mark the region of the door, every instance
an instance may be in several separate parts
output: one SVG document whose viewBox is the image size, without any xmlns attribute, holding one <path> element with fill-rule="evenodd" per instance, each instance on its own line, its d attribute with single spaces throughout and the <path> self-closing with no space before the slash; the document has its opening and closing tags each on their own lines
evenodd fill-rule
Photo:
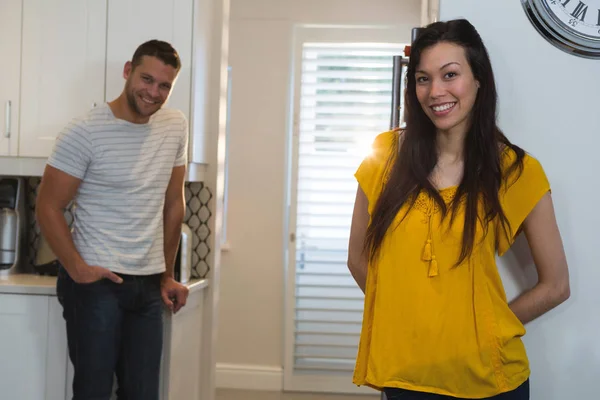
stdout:
<svg viewBox="0 0 600 400">
<path fill-rule="evenodd" d="M 0 5 L 0 52 L 2 56 L 2 65 L 0 77 L 0 156 L 17 156 L 18 148 L 19 122 L 19 87 L 21 63 L 21 38 L 22 0 L 1 0 Z"/>
<path fill-rule="evenodd" d="M 110 101 L 118 96 L 122 91 L 124 86 L 123 71 L 124 64 L 131 59 L 137 47 L 144 42 L 151 39 L 157 39 L 169 42 L 179 54 L 182 63 L 182 67 L 168 102 L 167 106 L 181 110 L 189 120 L 190 115 L 192 38 L 193 6 L 193 0 L 109 0 L 108 15 L 106 92 L 106 100 Z"/>
<path fill-rule="evenodd" d="M 284 389 L 291 391 L 354 393 L 375 393 L 371 388 L 353 386 L 352 380 L 362 323 L 364 297 L 347 268 L 347 250 L 353 206 L 357 188 L 354 173 L 365 156 L 369 154 L 372 142 L 376 135 L 389 129 L 393 86 L 393 56 L 403 56 L 404 45 L 396 41 L 407 34 L 392 29 L 386 30 L 327 28 L 299 28 L 296 33 L 292 149 L 293 158 L 291 175 L 290 230 L 285 337 Z"/>
<path fill-rule="evenodd" d="M 48 327 L 47 338 L 48 348 L 46 362 L 46 395 L 45 400 L 70 400 L 72 397 L 72 390 L 69 390 L 70 396 L 67 396 L 67 386 L 71 386 L 72 380 L 67 381 L 67 364 L 70 363 L 68 357 L 68 349 L 66 329 L 66 323 L 62 315 L 63 309 L 56 296 L 48 296 Z"/>
<path fill-rule="evenodd" d="M 0 294 L 0 387 L 2 399 L 11 399 L 34 400 L 46 398 L 46 384 L 48 373 L 47 353 L 48 349 L 47 333 L 48 329 L 48 296 Z M 64 369 L 64 365 L 50 367 Z"/>
<path fill-rule="evenodd" d="M 205 374 L 209 373 L 209 366 L 201 354 L 203 338 L 202 334 L 203 304 L 207 289 L 191 290 L 186 305 L 176 316 L 166 311 L 164 317 L 164 335 L 163 354 L 161 370 L 161 400 L 201 399 L 202 394 L 202 384 Z"/>
<path fill-rule="evenodd" d="M 21 103 L 21 118 L 19 156 L 30 157 L 46 157 L 50 155 L 56 137 L 70 120 L 83 115 L 95 105 L 104 101 L 105 71 L 106 0 L 26 0 L 23 7 L 23 53 Z"/>
</svg>

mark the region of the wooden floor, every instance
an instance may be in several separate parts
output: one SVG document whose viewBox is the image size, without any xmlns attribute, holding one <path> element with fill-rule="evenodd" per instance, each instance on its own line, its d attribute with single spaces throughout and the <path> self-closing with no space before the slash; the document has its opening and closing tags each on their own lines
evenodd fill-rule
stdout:
<svg viewBox="0 0 600 400">
<path fill-rule="evenodd" d="M 380 397 L 375 394 L 373 396 L 341 395 L 315 394 L 295 393 L 269 392 L 226 389 L 217 389 L 216 400 L 378 400 Z"/>
</svg>

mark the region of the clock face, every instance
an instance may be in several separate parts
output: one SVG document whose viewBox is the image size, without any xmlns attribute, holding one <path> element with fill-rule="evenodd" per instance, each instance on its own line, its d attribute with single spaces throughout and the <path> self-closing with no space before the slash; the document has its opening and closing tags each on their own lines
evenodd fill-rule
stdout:
<svg viewBox="0 0 600 400">
<path fill-rule="evenodd" d="M 557 21 L 574 33 L 593 39 L 600 40 L 600 0 L 585 0 L 585 2 L 580 0 L 544 0 L 545 4 Z"/>
<path fill-rule="evenodd" d="M 521 0 L 524 8 L 530 20 L 538 31 L 550 42 L 557 47 L 569 53 L 588 58 L 600 59 L 600 0 Z"/>
</svg>

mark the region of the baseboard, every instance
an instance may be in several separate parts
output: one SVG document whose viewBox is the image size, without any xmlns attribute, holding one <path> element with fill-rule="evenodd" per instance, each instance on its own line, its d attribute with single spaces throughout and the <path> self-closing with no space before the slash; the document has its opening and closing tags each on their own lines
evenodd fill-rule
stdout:
<svg viewBox="0 0 600 400">
<path fill-rule="evenodd" d="M 275 366 L 227 364 L 223 363 L 217 363 L 216 370 L 216 384 L 217 388 L 243 389 L 248 390 L 279 391 L 283 390 L 283 368 Z"/>
</svg>

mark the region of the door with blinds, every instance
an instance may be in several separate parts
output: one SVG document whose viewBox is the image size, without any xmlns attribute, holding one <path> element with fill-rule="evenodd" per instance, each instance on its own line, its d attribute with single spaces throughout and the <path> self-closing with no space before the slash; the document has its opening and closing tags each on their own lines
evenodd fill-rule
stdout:
<svg viewBox="0 0 600 400">
<path fill-rule="evenodd" d="M 347 250 L 353 206 L 357 188 L 354 174 L 361 161 L 371 150 L 371 144 L 376 135 L 389 129 L 392 97 L 393 56 L 403 55 L 404 44 L 392 42 L 400 36 L 396 30 L 334 29 L 303 28 L 297 32 L 295 46 L 292 145 L 292 169 L 290 186 L 289 219 L 290 240 L 288 248 L 284 380 L 284 390 L 344 393 L 377 393 L 371 389 L 354 385 L 352 379 L 361 328 L 364 296 L 347 269 Z"/>
</svg>

